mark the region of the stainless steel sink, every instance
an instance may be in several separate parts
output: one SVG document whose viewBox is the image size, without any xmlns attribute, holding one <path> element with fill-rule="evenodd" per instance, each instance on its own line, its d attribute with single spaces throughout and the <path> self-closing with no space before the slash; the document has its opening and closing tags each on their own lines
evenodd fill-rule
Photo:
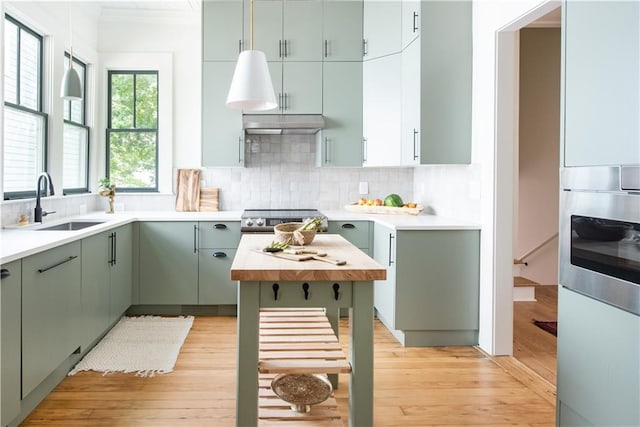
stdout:
<svg viewBox="0 0 640 427">
<path fill-rule="evenodd" d="M 96 225 L 103 223 L 105 221 L 71 221 L 69 222 L 61 223 L 59 224 L 41 228 L 38 228 L 37 231 L 74 231 L 79 230 Z"/>
</svg>

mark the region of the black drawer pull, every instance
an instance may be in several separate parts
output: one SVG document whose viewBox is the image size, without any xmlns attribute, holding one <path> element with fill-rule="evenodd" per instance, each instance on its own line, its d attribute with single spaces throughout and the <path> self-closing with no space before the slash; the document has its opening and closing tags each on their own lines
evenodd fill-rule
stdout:
<svg viewBox="0 0 640 427">
<path fill-rule="evenodd" d="M 339 292 L 340 286 L 338 283 L 334 283 L 333 285 L 334 297 L 336 301 L 339 299 Z"/>
<path fill-rule="evenodd" d="M 303 283 L 302 287 L 304 294 L 304 299 L 307 300 L 308 300 L 309 294 L 309 284 L 307 283 Z"/>
<path fill-rule="evenodd" d="M 346 229 L 354 229 L 357 227 L 354 224 L 350 223 L 344 223 L 346 224 L 342 224 L 341 228 Z"/>
<path fill-rule="evenodd" d="M 278 283 L 274 283 L 272 286 L 272 287 L 274 294 L 274 300 L 278 301 L 278 295 L 279 285 Z"/>
<path fill-rule="evenodd" d="M 227 229 L 227 225 L 223 224 L 215 224 L 214 227 L 216 230 L 225 230 Z"/>
<path fill-rule="evenodd" d="M 78 256 L 69 256 L 68 258 L 46 268 L 36 270 L 40 273 L 43 273 L 47 271 L 57 267 L 70 261 L 74 259 L 78 258 Z"/>
<path fill-rule="evenodd" d="M 0 279 L 4 279 L 10 277 L 11 275 L 9 270 L 7 269 L 1 269 L 0 272 Z"/>
<path fill-rule="evenodd" d="M 224 252 L 213 252 L 212 256 L 218 258 L 226 258 L 227 256 L 228 255 Z"/>
</svg>

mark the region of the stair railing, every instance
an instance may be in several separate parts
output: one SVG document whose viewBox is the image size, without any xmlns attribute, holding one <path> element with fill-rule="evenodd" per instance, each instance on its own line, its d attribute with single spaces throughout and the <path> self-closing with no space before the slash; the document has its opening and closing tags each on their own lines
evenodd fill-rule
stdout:
<svg viewBox="0 0 640 427">
<path fill-rule="evenodd" d="M 558 232 L 557 232 L 527 252 L 519 258 L 514 258 L 513 263 L 516 265 L 523 265 L 528 266 L 528 263 L 524 260 L 533 254 L 558 237 Z"/>
</svg>

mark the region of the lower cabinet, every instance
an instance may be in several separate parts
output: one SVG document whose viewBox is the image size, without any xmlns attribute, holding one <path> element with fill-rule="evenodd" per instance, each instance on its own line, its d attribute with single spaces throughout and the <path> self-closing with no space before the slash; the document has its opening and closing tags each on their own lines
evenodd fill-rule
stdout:
<svg viewBox="0 0 640 427">
<path fill-rule="evenodd" d="M 133 238 L 131 225 L 126 225 L 113 230 L 98 234 L 82 240 L 82 351 L 83 351 L 126 311 L 132 301 L 132 250 Z"/>
<path fill-rule="evenodd" d="M 198 303 L 198 250 L 197 246 L 198 226 L 197 222 L 140 222 L 139 227 L 139 304 L 170 305 L 186 305 Z"/>
<path fill-rule="evenodd" d="M 371 242 L 372 238 L 372 225 L 370 221 L 329 221 L 328 226 L 328 233 L 339 234 L 352 244 L 371 256 L 372 252 L 371 250 L 372 246 Z"/>
<path fill-rule="evenodd" d="M 236 249 L 199 249 L 199 264 L 198 271 L 199 275 L 198 298 L 198 304 L 220 305 L 227 304 L 237 304 L 237 281 L 230 280 L 230 268 L 236 253 Z"/>
<path fill-rule="evenodd" d="M 560 286 L 558 301 L 558 337 L 557 360 L 558 364 L 557 387 L 557 426 L 598 426 L 640 426 L 640 362 L 640 316 L 622 310 L 585 296 Z"/>
<path fill-rule="evenodd" d="M 476 230 L 397 230 L 375 223 L 374 230 L 374 259 L 387 268 L 387 280 L 375 282 L 375 307 L 379 318 L 402 344 L 408 346 L 472 345 L 478 344 L 479 312 L 479 258 L 480 232 Z"/>
<path fill-rule="evenodd" d="M 1 348 L 0 393 L 1 410 L 0 425 L 5 426 L 19 415 L 21 408 L 21 298 L 21 261 L 19 260 L 1 266 L 3 276 L 0 282 L 1 316 L 0 344 Z"/>
<path fill-rule="evenodd" d="M 82 335 L 80 331 L 82 314 L 81 301 L 81 242 L 77 241 L 22 259 L 22 398 L 26 397 L 33 390 L 68 357 L 79 349 Z"/>
</svg>

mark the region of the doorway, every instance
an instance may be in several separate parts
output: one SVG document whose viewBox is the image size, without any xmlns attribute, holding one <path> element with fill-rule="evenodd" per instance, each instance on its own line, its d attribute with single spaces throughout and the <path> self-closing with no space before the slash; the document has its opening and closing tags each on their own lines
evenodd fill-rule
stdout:
<svg viewBox="0 0 640 427">
<path fill-rule="evenodd" d="M 510 211 L 511 226 L 496 229 L 496 242 L 511 250 L 500 250 L 501 256 L 496 262 L 502 275 L 496 279 L 513 289 L 513 276 L 518 275 L 534 283 L 534 290 L 543 285 L 549 285 L 544 291 L 557 290 L 557 239 L 560 114 L 560 2 L 551 1 L 538 6 L 497 32 L 497 71 L 496 196 L 496 210 L 504 216 Z M 532 343 L 534 351 L 543 348 L 538 360 L 534 354 L 527 365 L 534 370 L 544 359 L 545 371 L 543 377 L 555 384 L 555 337 L 534 325 L 532 320 L 555 321 L 556 297 L 542 292 L 545 297 L 523 303 L 503 300 L 495 309 L 504 313 L 511 313 L 513 349 L 512 354 L 517 357 L 522 349 L 517 338 L 521 333 L 522 316 L 526 317 L 526 326 L 531 326 L 534 333 L 543 333 L 540 340 L 524 337 L 525 342 Z M 535 315 L 535 309 L 520 310 L 521 305 L 547 304 L 551 298 L 551 305 Z M 552 99 L 554 106 L 545 105 L 545 96 Z M 520 259 L 521 264 L 514 265 L 515 259 Z M 543 344 L 550 342 L 554 344 L 550 347 Z M 547 95 L 555 90 L 555 95 Z M 548 118 L 553 117 L 553 124 Z"/>
</svg>

